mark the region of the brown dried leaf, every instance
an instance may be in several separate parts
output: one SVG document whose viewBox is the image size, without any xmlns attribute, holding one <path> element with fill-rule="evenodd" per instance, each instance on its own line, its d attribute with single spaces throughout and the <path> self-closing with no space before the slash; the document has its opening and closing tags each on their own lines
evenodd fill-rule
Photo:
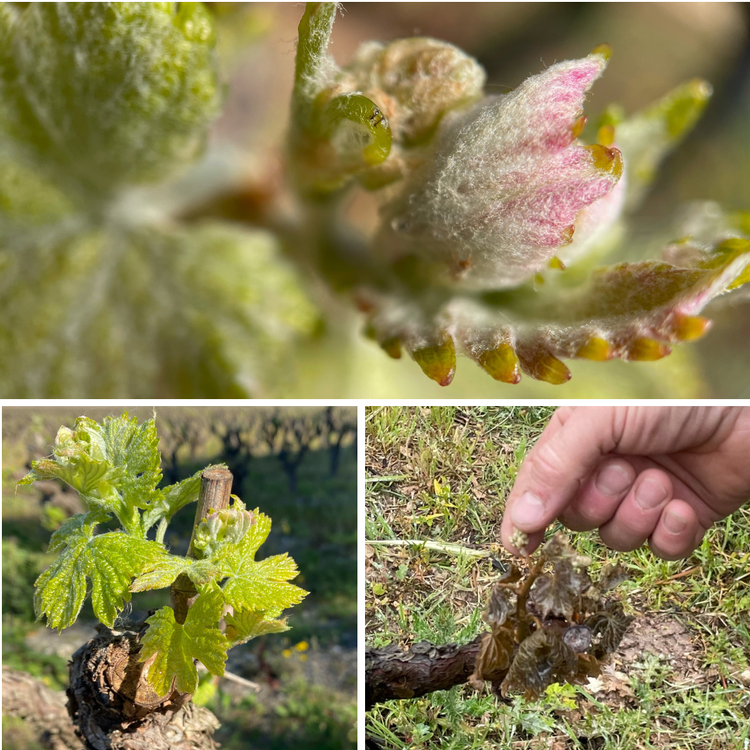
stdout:
<svg viewBox="0 0 750 750">
<path fill-rule="evenodd" d="M 510 665 L 514 646 L 514 638 L 512 632 L 505 628 L 500 627 L 493 629 L 493 633 L 485 633 L 476 662 L 474 672 L 469 679 L 469 683 L 476 689 L 481 689 L 485 680 L 497 679 L 500 673 L 504 673 Z"/>
<path fill-rule="evenodd" d="M 558 681 L 563 681 L 576 675 L 579 660 L 576 654 L 562 639 L 558 634 L 546 628 L 541 628 L 523 641 L 520 645 L 506 677 L 501 686 L 501 694 L 506 697 L 508 693 L 523 691 L 526 698 L 537 698 L 548 685 Z"/>
<path fill-rule="evenodd" d="M 624 567 L 619 563 L 615 564 L 609 564 L 601 571 L 597 587 L 600 591 L 605 592 L 609 591 L 613 589 L 629 578 L 628 574 Z"/>
<path fill-rule="evenodd" d="M 593 645 L 591 652 L 595 657 L 600 659 L 616 650 L 621 640 L 634 618 L 624 614 L 622 605 L 616 602 L 607 602 L 601 610 L 588 617 L 585 623 L 591 630 L 593 634 Z"/>
<path fill-rule="evenodd" d="M 535 582 L 530 593 L 530 600 L 539 610 L 543 619 L 547 619 L 550 615 L 563 617 L 568 620 L 572 620 L 574 614 L 578 608 L 581 594 L 589 588 L 591 581 L 585 569 L 575 568 L 570 558 L 566 557 L 556 563 L 553 575 L 546 574 L 539 577 Z"/>
<path fill-rule="evenodd" d="M 522 578 L 522 574 L 519 568 L 513 563 L 505 563 L 495 558 L 491 558 L 492 565 L 496 570 L 500 571 L 501 575 L 496 581 L 500 583 L 514 583 L 518 581 Z"/>
<path fill-rule="evenodd" d="M 590 558 L 579 554 L 571 545 L 567 536 L 561 532 L 557 532 L 541 547 L 540 552 L 541 556 L 548 562 L 558 563 L 564 560 L 569 560 L 574 567 L 581 568 L 589 566 L 592 562 Z"/>
<path fill-rule="evenodd" d="M 493 632 L 499 627 L 503 625 L 514 610 L 515 606 L 511 599 L 511 595 L 508 590 L 499 586 L 495 586 L 492 591 L 489 603 L 487 608 L 483 615 L 483 620 L 492 628 Z"/>
</svg>

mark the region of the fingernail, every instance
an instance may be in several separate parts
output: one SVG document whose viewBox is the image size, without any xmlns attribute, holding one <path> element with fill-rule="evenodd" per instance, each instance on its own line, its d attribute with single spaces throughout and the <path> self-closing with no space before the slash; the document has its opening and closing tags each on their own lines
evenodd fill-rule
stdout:
<svg viewBox="0 0 750 750">
<path fill-rule="evenodd" d="M 609 464 L 602 468 L 598 473 L 595 480 L 595 485 L 598 490 L 604 494 L 611 496 L 617 496 L 625 492 L 630 486 L 632 481 L 629 473 L 620 466 L 615 464 Z"/>
<path fill-rule="evenodd" d="M 525 531 L 536 531 L 544 522 L 545 508 L 543 502 L 537 497 L 529 492 L 525 492 L 513 505 L 511 511 L 511 518 L 515 526 Z"/>
<path fill-rule="evenodd" d="M 635 501 L 643 510 L 650 510 L 658 506 L 666 498 L 666 491 L 661 483 L 648 479 L 639 483 L 635 490 Z"/>
<path fill-rule="evenodd" d="M 671 534 L 680 534 L 687 528 L 688 522 L 679 514 L 673 511 L 667 511 L 664 515 L 662 523 L 665 529 Z"/>
</svg>

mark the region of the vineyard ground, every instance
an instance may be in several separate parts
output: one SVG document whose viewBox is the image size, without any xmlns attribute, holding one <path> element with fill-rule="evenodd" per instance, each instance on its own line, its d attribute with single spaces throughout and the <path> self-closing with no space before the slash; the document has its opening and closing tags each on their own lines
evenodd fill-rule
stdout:
<svg viewBox="0 0 750 750">
<path fill-rule="evenodd" d="M 230 456 L 243 480 L 232 489 L 251 508 L 258 506 L 274 520 L 271 535 L 261 549 L 261 557 L 288 551 L 303 573 L 294 582 L 311 592 L 305 601 L 291 611 L 289 633 L 263 638 L 231 651 L 227 670 L 261 686 L 257 692 L 230 681 L 204 675 L 197 699 L 215 713 L 222 725 L 215 737 L 225 750 L 244 748 L 355 748 L 356 686 L 356 454 L 351 439 L 344 443 L 335 475 L 331 476 L 330 453 L 320 440 L 314 439 L 296 471 L 296 488 L 294 492 L 280 462 L 259 437 L 257 429 L 241 433 L 242 456 Z M 57 690 L 67 685 L 67 659 L 93 632 L 94 617 L 89 605 L 85 605 L 81 620 L 60 635 L 33 621 L 33 580 L 50 561 L 45 552 L 51 531 L 64 515 L 74 511 L 75 497 L 47 487 L 47 497 L 33 487 L 15 489 L 15 482 L 26 472 L 30 461 L 50 452 L 57 427 L 70 424 L 85 410 L 25 408 L 4 410 L 3 433 L 3 663 L 36 675 Z M 167 408 L 156 410 L 165 472 L 174 482 L 209 464 L 228 460 L 226 447 L 211 429 L 224 436 L 227 427 L 242 427 L 244 417 L 237 408 Z M 185 553 L 195 510 L 190 506 L 176 516 L 166 540 L 175 552 Z M 3 746 L 20 750 L 34 750 L 38 747 L 17 719 L 3 719 Z M 134 594 L 129 617 L 142 618 L 150 609 L 167 604 L 167 591 Z M 180 439 L 178 427 L 192 421 L 195 427 L 191 448 L 175 445 Z M 247 406 L 246 411 L 268 420 L 280 413 Z M 113 410 L 86 408 L 86 415 L 99 420 Z M 128 411 L 144 420 L 152 415 L 152 409 L 137 407 Z M 301 415 L 303 410 L 289 409 L 287 415 Z M 164 459 L 175 454 L 172 464 Z"/>
<path fill-rule="evenodd" d="M 596 560 L 594 568 L 618 558 L 629 570 L 631 578 L 617 590 L 636 621 L 601 676 L 585 686 L 551 686 L 541 701 L 529 704 L 517 697 L 506 705 L 465 685 L 417 699 L 384 703 L 368 713 L 367 732 L 387 748 L 510 748 L 522 750 L 748 750 L 750 742 L 750 510 L 747 505 L 710 531 L 701 547 L 686 561 L 662 562 L 645 549 L 626 554 L 607 551 L 594 532 L 571 535 L 578 550 Z M 491 551 L 503 561 L 510 558 L 500 547 L 498 530 L 504 502 L 522 460 L 553 414 L 553 407 L 485 407 L 372 407 L 366 411 L 367 540 L 424 539 Z M 470 641 L 486 627 L 479 618 L 496 574 L 487 558 L 453 555 L 417 548 L 371 544 L 366 547 L 366 646 L 380 647 L 393 643 L 405 648 L 423 639 L 438 644 Z"/>
</svg>

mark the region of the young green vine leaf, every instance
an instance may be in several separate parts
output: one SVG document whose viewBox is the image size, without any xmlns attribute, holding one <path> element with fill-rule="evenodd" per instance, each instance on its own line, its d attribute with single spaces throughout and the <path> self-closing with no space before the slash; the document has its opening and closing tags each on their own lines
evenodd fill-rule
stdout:
<svg viewBox="0 0 750 750">
<path fill-rule="evenodd" d="M 172 607 L 165 607 L 149 618 L 140 658 L 147 663 L 148 680 L 161 697 L 172 689 L 191 694 L 198 683 L 194 659 L 200 660 L 212 674 L 222 675 L 227 650 L 258 636 L 288 630 L 286 619 L 278 619 L 283 609 L 300 602 L 307 592 L 287 582 L 299 574 L 295 562 L 284 553 L 256 562 L 257 549 L 267 540 L 272 520 L 257 509 L 251 513 L 237 496 L 226 510 L 209 510 L 195 527 L 191 558 L 169 554 L 162 542 L 167 525 L 177 511 L 199 498 L 203 472 L 166 488 L 157 488 L 161 475 L 155 418 L 140 425 L 126 414 L 97 422 L 85 417 L 77 418 L 74 429 L 60 428 L 51 458 L 33 462 L 31 472 L 18 483 L 25 485 L 41 480 L 59 479 L 76 489 L 91 510 L 68 519 L 51 537 L 49 551 L 58 555 L 35 583 L 35 611 L 38 617 L 46 616 L 48 625 L 63 630 L 76 621 L 90 586 L 94 614 L 110 629 L 133 592 L 170 587 L 181 574 L 186 574 L 199 592 L 183 623 L 177 623 Z M 121 523 L 121 530 L 95 534 L 95 527 L 115 515 Z M 218 628 L 227 604 L 234 608 L 227 617 L 227 635 Z M 147 531 L 158 522 L 156 542 L 146 538 Z"/>
<path fill-rule="evenodd" d="M 202 148 L 206 126 L 220 110 L 220 89 L 214 51 L 215 38 L 211 16 L 201 3 L 98 3 L 85 6 L 46 4 L 24 7 L 4 2 L 0 11 L 0 56 L 4 73 L 0 85 L 0 97 L 4 105 L 0 129 L 27 158 L 36 161 L 60 185 L 85 205 L 95 202 L 99 206 L 121 186 L 152 180 L 196 157 Z"/>
<path fill-rule="evenodd" d="M 186 226 L 174 218 L 167 180 L 181 178 L 203 151 L 210 123 L 218 116 L 223 95 L 211 12 L 201 3 L 117 3 L 0 4 L 0 251 L 0 392 L 12 397 L 106 397 L 121 393 L 136 397 L 242 397 L 266 393 L 289 369 L 285 361 L 291 344 L 315 331 L 320 317 L 297 273 L 283 257 L 280 239 L 271 232 L 211 220 Z"/>
<path fill-rule="evenodd" d="M 164 696 L 174 688 L 181 692 L 193 693 L 197 687 L 198 675 L 194 659 L 200 660 L 212 675 L 222 676 L 229 646 L 225 636 L 218 626 L 222 614 L 223 600 L 221 593 L 215 583 L 210 583 L 201 593 L 189 611 L 184 624 L 176 623 L 172 607 L 163 607 L 148 619 L 149 628 L 144 636 L 139 660 L 145 662 L 153 658 L 149 665 L 147 674 L 150 683 L 159 696 Z"/>
<path fill-rule="evenodd" d="M 322 356 L 333 374 L 342 368 L 321 344 L 308 356 L 308 344 L 319 338 L 331 291 L 347 294 L 366 317 L 365 334 L 395 359 L 405 351 L 431 379 L 443 386 L 454 380 L 458 356 L 466 355 L 498 382 L 517 384 L 524 375 L 554 385 L 571 378 L 566 359 L 650 361 L 669 355 L 672 345 L 694 341 L 710 329 L 708 305 L 746 283 L 750 259 L 745 252 L 726 254 L 726 242 L 750 242 L 750 227 L 743 217 L 699 239 L 680 225 L 663 237 L 661 258 L 654 256 L 631 215 L 643 202 L 662 162 L 688 135 L 711 99 L 711 85 L 700 79 L 688 81 L 631 117 L 614 105 L 588 128 L 583 104 L 611 54 L 606 44 L 575 60 L 550 65 L 504 95 L 485 95 L 486 75 L 479 62 L 450 43 L 424 38 L 364 43 L 345 64 L 337 64 L 328 50 L 339 5 L 310 2 L 300 20 L 288 133 L 284 143 L 288 182 L 254 174 L 263 195 L 252 198 L 229 177 L 217 177 L 216 193 L 237 197 L 233 222 L 215 218 L 213 193 L 196 209 L 194 191 L 212 182 L 217 157 L 196 165 L 223 99 L 213 11 L 200 3 L 0 4 L 0 385 L 0 392 L 16 398 L 60 396 L 243 397 L 309 392 L 302 369 L 309 356 Z M 381 209 L 374 229 L 365 237 L 344 223 L 346 198 L 361 188 L 374 193 Z M 81 482 L 98 483 L 96 457 L 88 457 L 89 477 L 78 473 Z M 143 519 L 143 532 L 166 517 L 153 512 Z"/>
<path fill-rule="evenodd" d="M 87 584 L 90 579 L 93 610 L 98 619 L 109 627 L 113 626 L 117 614 L 130 599 L 129 587 L 132 577 L 145 567 L 167 554 L 162 546 L 150 541 L 136 538 L 120 532 L 111 532 L 94 536 L 95 525 L 107 518 L 98 512 L 76 515 L 64 524 L 52 537 L 50 551 L 60 553 L 58 557 L 36 582 L 35 607 L 37 617 L 46 616 L 48 625 L 61 630 L 72 625 L 77 618 L 87 593 Z"/>
<path fill-rule="evenodd" d="M 257 612 L 246 610 L 225 616 L 227 626 L 226 635 L 230 642 L 232 647 L 246 642 L 251 639 L 267 634 L 284 632 L 290 629 L 285 619 L 276 619 L 268 618 L 265 612 Z"/>
<path fill-rule="evenodd" d="M 308 594 L 304 590 L 287 582 L 298 575 L 296 564 L 287 554 L 272 556 L 260 561 L 254 560 L 257 550 L 267 538 L 271 528 L 271 519 L 257 509 L 253 513 L 255 521 L 246 534 L 238 543 L 223 545 L 210 559 L 218 566 L 226 580 L 222 588 L 225 603 L 232 606 L 236 611 L 247 610 L 264 610 L 269 618 L 277 617 L 281 610 L 299 603 Z"/>
</svg>

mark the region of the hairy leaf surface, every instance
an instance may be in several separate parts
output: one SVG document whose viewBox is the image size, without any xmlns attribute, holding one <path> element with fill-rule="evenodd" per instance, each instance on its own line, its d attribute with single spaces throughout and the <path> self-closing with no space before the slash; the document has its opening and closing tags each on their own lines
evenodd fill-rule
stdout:
<svg viewBox="0 0 750 750">
<path fill-rule="evenodd" d="M 372 290 L 362 293 L 363 304 L 370 310 L 369 333 L 393 356 L 399 356 L 402 344 L 429 377 L 442 385 L 449 385 L 455 372 L 457 352 L 463 352 L 496 379 L 508 383 L 519 383 L 522 372 L 552 384 L 562 384 L 572 377 L 563 359 L 654 361 L 670 354 L 670 344 L 694 341 L 706 332 L 711 322 L 699 315 L 710 301 L 746 283 L 750 264 L 750 240 L 738 237 L 715 242 L 710 252 L 683 242 L 678 251 L 673 245 L 664 251 L 675 262 L 651 261 L 621 264 L 597 270 L 583 283 L 570 287 L 562 283 L 545 285 L 535 291 L 529 288 L 477 295 L 427 291 L 406 296 L 403 291 L 392 295 Z"/>
<path fill-rule="evenodd" d="M 232 398 L 268 394 L 271 390 L 293 384 L 296 374 L 287 361 L 290 349 L 313 333 L 320 319 L 300 276 L 282 255 L 280 244 L 272 234 L 211 222 L 180 229 L 72 226 L 68 224 L 25 236 L 24 241 L 0 247 L 0 392 L 17 397 L 105 397 L 124 392 L 135 398 L 172 397 Z"/>
<path fill-rule="evenodd" d="M 5 4 L 0 17 L 0 59 L 2 63 L 0 132 L 38 159 L 39 164 L 79 199 L 96 203 L 122 185 L 162 177 L 165 172 L 194 158 L 202 146 L 207 126 L 219 111 L 219 83 L 213 52 L 214 38 L 211 17 L 200 3 L 113 3 L 77 3 Z"/>
<path fill-rule="evenodd" d="M 181 573 L 185 573 L 196 586 L 203 586 L 211 580 L 221 578 L 221 569 L 210 560 L 197 560 L 175 556 L 169 556 L 157 561 L 152 565 L 146 567 L 143 573 L 130 585 L 130 591 L 137 592 L 168 587 L 174 582 Z"/>
<path fill-rule="evenodd" d="M 86 417 L 77 418 L 74 431 L 64 427 L 59 430 L 52 458 L 33 462 L 31 472 L 20 481 L 24 485 L 42 479 L 58 478 L 76 489 L 90 508 L 98 508 L 115 514 L 129 532 L 144 536 L 137 510 L 147 508 L 157 494 L 156 486 L 162 478 L 155 419 L 148 420 L 139 426 L 137 418 L 130 419 L 125 413 L 116 418 L 106 417 L 101 424 Z"/>
</svg>

